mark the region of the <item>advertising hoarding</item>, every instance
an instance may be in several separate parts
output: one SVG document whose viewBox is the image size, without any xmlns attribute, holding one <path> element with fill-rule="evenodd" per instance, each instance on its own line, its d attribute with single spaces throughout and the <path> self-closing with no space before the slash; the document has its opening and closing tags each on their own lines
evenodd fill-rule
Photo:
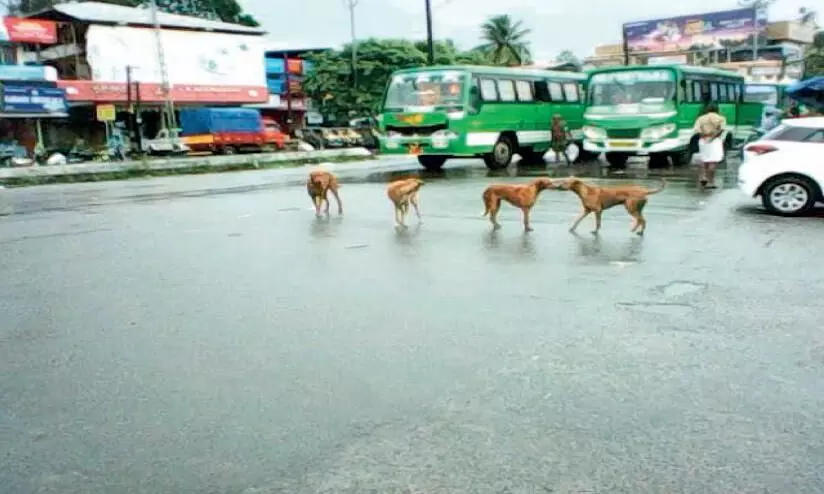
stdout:
<svg viewBox="0 0 824 494">
<path fill-rule="evenodd" d="M 263 40 L 258 36 L 171 30 L 161 30 L 160 36 L 171 95 L 178 102 L 209 102 L 250 103 L 265 102 L 268 97 L 264 60 Z M 91 81 L 60 81 L 59 85 L 66 88 L 68 99 L 78 101 L 126 101 L 127 67 L 131 67 L 131 82 L 140 82 L 140 97 L 145 102 L 163 101 L 162 79 L 154 30 L 134 27 L 91 25 L 87 33 L 87 57 L 91 70 Z"/>
<path fill-rule="evenodd" d="M 709 48 L 719 48 L 728 43 L 745 43 L 749 37 L 766 30 L 766 18 L 758 15 L 756 8 L 743 8 L 739 9 L 638 22 L 624 24 L 623 29 L 627 49 L 630 53 L 705 50 Z"/>
<path fill-rule="evenodd" d="M 57 43 L 57 34 L 56 23 L 52 21 L 12 17 L 3 17 L 0 26 L 0 42 L 28 43 L 43 44 L 53 44 Z"/>
</svg>

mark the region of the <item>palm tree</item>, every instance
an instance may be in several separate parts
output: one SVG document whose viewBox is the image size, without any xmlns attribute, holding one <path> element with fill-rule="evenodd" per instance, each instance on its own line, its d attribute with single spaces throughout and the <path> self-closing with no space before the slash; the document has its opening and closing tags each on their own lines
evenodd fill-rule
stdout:
<svg viewBox="0 0 824 494">
<path fill-rule="evenodd" d="M 815 36 L 812 46 L 807 48 L 804 60 L 804 73 L 803 78 L 824 75 L 824 31 L 819 31 Z"/>
<path fill-rule="evenodd" d="M 514 22 L 509 15 L 492 16 L 481 26 L 482 34 L 481 38 L 483 42 L 477 49 L 487 54 L 492 64 L 499 65 L 522 65 L 530 60 L 531 56 L 526 37 L 532 30 L 523 27 L 520 21 Z"/>
</svg>

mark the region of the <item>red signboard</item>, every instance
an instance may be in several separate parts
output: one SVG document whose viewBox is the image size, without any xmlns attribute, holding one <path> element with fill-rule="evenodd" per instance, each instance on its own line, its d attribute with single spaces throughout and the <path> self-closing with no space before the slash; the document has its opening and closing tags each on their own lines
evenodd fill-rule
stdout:
<svg viewBox="0 0 824 494">
<path fill-rule="evenodd" d="M 180 103 L 238 103 L 242 104 L 267 102 L 269 96 L 267 86 L 216 86 L 177 84 L 172 86 L 170 93 L 171 99 Z M 57 86 L 66 90 L 66 97 L 67 101 L 90 102 L 126 102 L 128 98 L 127 85 L 123 83 L 110 83 L 87 81 L 59 80 Z M 164 100 L 161 85 L 154 83 L 139 83 L 140 101 L 147 103 L 158 103 Z M 132 96 L 133 101 L 137 99 L 137 95 L 133 92 Z M 133 84 L 133 91 L 137 89 L 137 84 Z"/>
<path fill-rule="evenodd" d="M 57 34 L 56 23 L 52 21 L 11 17 L 3 17 L 0 29 L 0 41 L 6 41 L 20 43 L 51 44 L 57 43 Z"/>
<path fill-rule="evenodd" d="M 302 74 L 302 59 L 287 59 L 287 69 L 290 74 L 294 74 L 298 75 Z"/>
</svg>

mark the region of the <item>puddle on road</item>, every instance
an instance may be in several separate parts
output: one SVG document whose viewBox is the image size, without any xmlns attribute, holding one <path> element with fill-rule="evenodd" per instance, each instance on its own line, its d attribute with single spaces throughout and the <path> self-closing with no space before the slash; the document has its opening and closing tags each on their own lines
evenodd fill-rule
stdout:
<svg viewBox="0 0 824 494">
<path fill-rule="evenodd" d="M 666 297 L 671 297 L 673 298 L 696 293 L 702 292 L 708 289 L 709 284 L 689 281 L 675 281 L 656 287 L 654 290 L 662 294 Z"/>
<path fill-rule="evenodd" d="M 658 315 L 677 316 L 686 316 L 692 312 L 695 308 L 694 306 L 688 304 L 670 303 L 657 303 L 653 302 L 647 303 L 643 302 L 633 303 L 617 303 L 616 306 L 621 308 Z"/>
</svg>

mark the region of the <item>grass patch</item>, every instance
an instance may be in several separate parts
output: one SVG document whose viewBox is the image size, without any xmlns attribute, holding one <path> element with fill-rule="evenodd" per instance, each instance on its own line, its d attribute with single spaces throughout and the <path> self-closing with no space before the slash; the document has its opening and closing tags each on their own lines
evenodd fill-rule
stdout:
<svg viewBox="0 0 824 494">
<path fill-rule="evenodd" d="M 86 173 L 63 175 L 55 175 L 12 177 L 0 179 L 0 184 L 9 187 L 21 187 L 51 184 L 96 182 L 135 179 L 140 178 L 220 173 L 281 168 L 289 168 L 322 163 L 338 163 L 378 159 L 373 156 L 339 156 L 326 158 L 314 158 L 285 161 L 259 162 L 250 161 L 242 163 L 212 166 L 201 164 L 170 169 L 154 169 L 138 167 L 128 170 L 94 173 Z"/>
</svg>

